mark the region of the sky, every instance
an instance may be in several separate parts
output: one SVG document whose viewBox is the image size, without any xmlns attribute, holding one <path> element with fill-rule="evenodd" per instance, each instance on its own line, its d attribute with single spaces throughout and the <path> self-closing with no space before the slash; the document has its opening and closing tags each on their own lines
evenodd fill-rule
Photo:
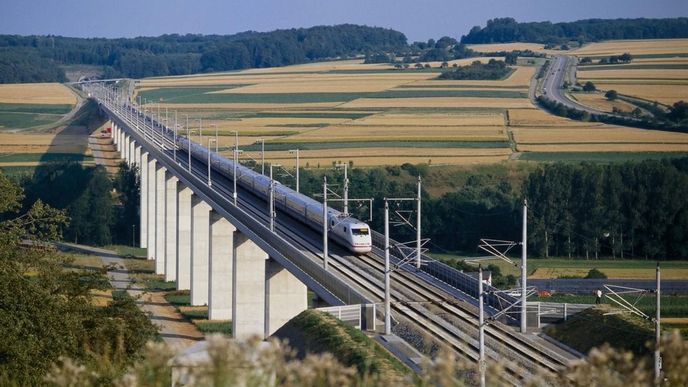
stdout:
<svg viewBox="0 0 688 387">
<path fill-rule="evenodd" d="M 246 0 L 242 1 L 230 0 L 0 0 L 0 34 L 39 35 L 57 35 L 77 37 L 119 37 L 156 36 L 167 33 L 230 34 L 249 30 L 257 31 L 350 23 L 391 28 L 403 32 L 411 42 L 450 36 L 458 39 L 476 25 L 484 26 L 487 20 L 496 17 L 512 17 L 519 21 L 570 21 L 589 18 L 655 18 L 688 16 L 688 0 L 471 0 Z"/>
</svg>

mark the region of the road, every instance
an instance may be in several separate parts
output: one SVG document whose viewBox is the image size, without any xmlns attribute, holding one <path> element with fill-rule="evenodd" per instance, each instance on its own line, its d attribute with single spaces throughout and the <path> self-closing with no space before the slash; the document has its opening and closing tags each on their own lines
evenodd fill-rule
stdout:
<svg viewBox="0 0 688 387">
<path fill-rule="evenodd" d="M 567 70 L 571 66 L 575 66 L 575 58 L 568 56 L 556 56 L 550 60 L 550 66 L 545 76 L 542 88 L 542 93 L 545 97 L 558 102 L 568 107 L 587 112 L 591 114 L 600 115 L 610 115 L 609 113 L 588 107 L 570 99 L 566 96 L 562 88 Z M 575 68 L 570 71 L 574 72 Z"/>
</svg>

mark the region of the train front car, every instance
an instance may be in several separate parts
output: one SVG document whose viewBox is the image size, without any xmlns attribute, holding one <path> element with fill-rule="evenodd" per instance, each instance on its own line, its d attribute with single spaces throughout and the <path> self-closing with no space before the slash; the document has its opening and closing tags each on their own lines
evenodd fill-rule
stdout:
<svg viewBox="0 0 688 387">
<path fill-rule="evenodd" d="M 370 252 L 372 249 L 372 241 L 370 229 L 368 225 L 350 217 L 350 222 L 347 235 L 347 241 L 349 244 L 349 248 L 356 253 L 361 254 Z"/>
</svg>

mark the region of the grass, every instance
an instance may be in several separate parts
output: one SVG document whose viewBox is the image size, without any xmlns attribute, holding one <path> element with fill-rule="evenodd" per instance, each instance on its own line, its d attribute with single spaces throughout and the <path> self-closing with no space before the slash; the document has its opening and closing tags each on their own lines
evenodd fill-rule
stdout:
<svg viewBox="0 0 688 387">
<path fill-rule="evenodd" d="M 524 152 L 519 158 L 519 160 L 535 161 L 540 162 L 578 162 L 585 161 L 603 163 L 637 161 L 652 159 L 661 159 L 685 157 L 688 153 L 682 152 Z"/>
<path fill-rule="evenodd" d="M 171 304 L 178 307 L 181 306 L 186 306 L 190 305 L 190 293 L 187 289 L 182 291 L 176 291 L 170 292 L 165 295 L 165 299 Z"/>
<path fill-rule="evenodd" d="M 347 366 L 355 366 L 361 375 L 369 373 L 378 374 L 383 377 L 388 374 L 406 375 L 411 372 L 407 367 L 378 344 L 373 341 L 359 330 L 338 320 L 331 315 L 313 310 L 306 310 L 297 316 L 291 321 L 297 329 L 301 330 L 311 345 L 315 345 L 324 351 L 332 353 L 335 357 Z"/>
<path fill-rule="evenodd" d="M 354 119 L 358 119 L 366 117 L 375 113 L 363 113 L 341 112 L 259 112 L 255 113 L 247 113 L 246 117 L 267 118 L 282 118 L 280 117 L 289 118 L 333 118 Z"/>
<path fill-rule="evenodd" d="M 176 281 L 165 281 L 164 276 L 152 273 L 145 273 L 139 272 L 131 275 L 135 282 L 142 282 L 148 290 L 164 291 L 175 290 L 176 288 Z"/>
<path fill-rule="evenodd" d="M 661 313 L 663 317 L 688 317 L 688 296 L 676 295 L 668 295 L 666 296 L 661 296 Z M 549 297 L 539 298 L 535 296 L 530 299 L 533 301 L 586 304 L 595 304 L 595 295 L 584 295 L 562 294 L 557 293 Z M 656 300 L 654 295 L 646 295 L 640 299 L 636 305 L 643 312 L 650 316 L 654 316 L 656 312 Z M 602 303 L 617 307 L 616 304 L 604 296 Z M 634 302 L 636 297 L 624 297 L 629 301 Z"/>
<path fill-rule="evenodd" d="M 616 348 L 629 350 L 638 355 L 645 355 L 649 353 L 646 343 L 652 340 L 654 336 L 652 323 L 635 315 L 627 314 L 620 314 L 604 315 L 612 310 L 606 306 L 601 306 L 588 309 L 571 317 L 565 322 L 550 326 L 544 330 L 549 335 L 571 347 L 583 353 L 588 353 L 592 348 L 608 343 Z"/>
<path fill-rule="evenodd" d="M 125 266 L 130 272 L 135 273 L 154 273 L 155 269 L 155 261 L 151 260 L 136 258 L 124 258 L 123 262 Z"/>
<path fill-rule="evenodd" d="M 0 153 L 0 162 L 42 162 L 65 161 L 75 161 L 79 162 L 88 161 L 92 161 L 93 157 L 78 153 Z"/>
<path fill-rule="evenodd" d="M 12 103 L 0 103 L 0 113 L 7 113 L 5 112 L 18 113 L 45 114 L 62 115 L 68 113 L 72 109 L 72 105 L 66 104 L 34 104 Z"/>
<path fill-rule="evenodd" d="M 114 250 L 121 256 L 126 257 L 145 258 L 147 249 L 144 248 L 134 247 L 126 245 L 109 245 L 104 247 L 107 249 Z"/>
<path fill-rule="evenodd" d="M 224 334 L 230 336 L 232 335 L 232 321 L 197 321 L 195 324 L 199 330 L 205 334 L 215 333 L 219 333 Z"/>
<path fill-rule="evenodd" d="M 20 129 L 49 124 L 57 121 L 63 116 L 54 114 L 38 114 L 24 113 L 4 112 L 0 112 L 0 127 Z"/>
</svg>

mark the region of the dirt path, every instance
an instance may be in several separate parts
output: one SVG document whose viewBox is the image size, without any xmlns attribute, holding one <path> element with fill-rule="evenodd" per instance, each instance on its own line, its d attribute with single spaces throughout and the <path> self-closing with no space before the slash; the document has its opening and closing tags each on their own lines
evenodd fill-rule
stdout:
<svg viewBox="0 0 688 387">
<path fill-rule="evenodd" d="M 203 340 L 204 336 L 197 328 L 182 317 L 173 306 L 166 301 L 162 292 L 150 291 L 134 284 L 124 263 L 124 259 L 114 251 L 86 246 L 67 243 L 59 243 L 65 247 L 98 256 L 105 265 L 114 267 L 107 272 L 111 284 L 115 290 L 127 290 L 142 310 L 149 313 L 149 317 L 154 324 L 160 327 L 160 335 L 164 341 L 179 353 L 199 341 Z"/>
</svg>

